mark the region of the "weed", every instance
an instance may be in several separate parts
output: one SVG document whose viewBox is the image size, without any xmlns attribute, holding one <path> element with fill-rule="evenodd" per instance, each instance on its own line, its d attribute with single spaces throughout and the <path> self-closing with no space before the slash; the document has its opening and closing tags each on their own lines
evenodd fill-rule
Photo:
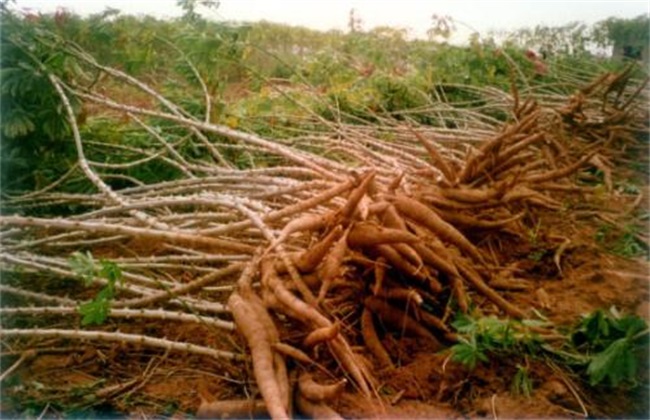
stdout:
<svg viewBox="0 0 650 420">
<path fill-rule="evenodd" d="M 533 251 L 528 254 L 528 259 L 529 259 L 535 262 L 540 262 L 547 252 L 547 250 L 543 249 L 538 249 L 534 251 Z"/>
<path fill-rule="evenodd" d="M 547 254 L 548 250 L 543 247 L 540 240 L 539 234 L 541 226 L 541 220 L 538 220 L 534 228 L 527 229 L 528 240 L 533 250 L 528 254 L 527 258 L 537 263 L 541 261 L 546 254 Z"/>
<path fill-rule="evenodd" d="M 90 252 L 83 253 L 75 251 L 69 259 L 69 264 L 72 270 L 79 275 L 87 286 L 93 282 L 97 276 L 106 279 L 108 283 L 97 294 L 94 299 L 79 306 L 79 312 L 82 316 L 82 325 L 101 324 L 106 320 L 110 309 L 110 305 L 115 293 L 115 286 L 117 281 L 123 281 L 121 270 L 115 263 L 101 259 L 98 265 Z"/>
<path fill-rule="evenodd" d="M 563 350 L 557 349 L 543 342 L 531 329 L 543 325 L 540 321 L 530 320 L 519 321 L 498 319 L 494 316 L 473 318 L 465 315 L 458 316 L 452 325 L 460 335 L 458 343 L 451 347 L 452 359 L 473 370 L 479 362 L 487 362 L 493 357 L 504 360 L 515 358 L 535 357 L 544 353 L 575 367 L 587 376 L 589 383 L 593 386 L 605 383 L 615 387 L 625 383 L 635 385 L 637 378 L 639 359 L 642 355 L 649 331 L 648 327 L 644 320 L 634 315 L 621 316 L 614 307 L 608 313 L 598 310 L 586 316 L 567 333 Z M 518 364 L 511 388 L 514 394 L 528 396 L 533 390 L 526 365 Z"/>
<path fill-rule="evenodd" d="M 634 315 L 621 316 L 615 308 L 611 308 L 609 313 L 599 310 L 585 317 L 578 325 L 571 338 L 576 349 L 584 352 L 590 356 L 586 372 L 592 386 L 606 381 L 613 386 L 625 381 L 632 383 L 636 380 L 639 353 L 642 345 L 640 338 L 647 338 L 648 327 L 644 320 Z"/>
<path fill-rule="evenodd" d="M 517 371 L 514 376 L 511 386 L 511 393 L 515 395 L 522 395 L 526 397 L 531 397 L 533 390 L 533 383 L 529 375 L 528 367 L 517 364 Z"/>
<path fill-rule="evenodd" d="M 611 253 L 627 258 L 634 258 L 648 254 L 648 245 L 638 239 L 637 235 L 639 228 L 633 225 L 629 224 L 624 227 L 623 233 L 615 232 L 612 225 L 601 225 L 595 235 L 595 240 L 606 248 Z"/>
<path fill-rule="evenodd" d="M 535 334 L 530 331 L 530 326 L 538 325 L 537 321 L 528 320 L 524 322 L 512 320 L 503 320 L 494 316 L 475 318 L 460 314 L 452 324 L 460 336 L 459 343 L 451 347 L 453 360 L 463 364 L 472 370 L 480 362 L 488 362 L 488 354 L 501 355 L 525 353 L 532 354 L 537 353 L 539 342 Z"/>
</svg>

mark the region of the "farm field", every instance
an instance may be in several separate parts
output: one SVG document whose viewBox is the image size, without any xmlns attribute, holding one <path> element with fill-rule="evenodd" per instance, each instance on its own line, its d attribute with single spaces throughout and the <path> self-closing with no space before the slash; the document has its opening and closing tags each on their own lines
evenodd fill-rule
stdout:
<svg viewBox="0 0 650 420">
<path fill-rule="evenodd" d="M 205 21 L 185 2 L 185 16 L 174 21 L 122 15 L 113 10 L 83 18 L 63 11 L 50 15 L 20 14 L 2 5 L 0 267 L 0 415 L 4 418 L 648 418 L 648 214 L 648 69 L 641 60 L 602 58 L 591 53 L 589 43 L 605 43 L 620 25 L 648 24 L 646 20 L 604 22 L 594 29 L 578 25 L 515 33 L 501 41 L 476 34 L 465 48 L 447 44 L 446 25 L 432 28 L 430 40 L 410 40 L 403 31 L 386 27 L 363 31 L 351 19 L 349 32 L 322 32 L 264 22 L 238 25 Z"/>
</svg>

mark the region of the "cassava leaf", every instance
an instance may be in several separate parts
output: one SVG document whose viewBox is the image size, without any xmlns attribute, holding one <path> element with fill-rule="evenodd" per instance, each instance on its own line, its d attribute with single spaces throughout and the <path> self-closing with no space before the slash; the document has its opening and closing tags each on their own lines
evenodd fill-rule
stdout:
<svg viewBox="0 0 650 420">
<path fill-rule="evenodd" d="M 608 379 L 612 386 L 616 386 L 623 380 L 630 380 L 634 379 L 637 369 L 637 361 L 630 342 L 626 337 L 613 342 L 603 351 L 593 356 L 587 370 L 592 387 L 606 379 Z"/>
<path fill-rule="evenodd" d="M 101 267 L 100 272 L 100 276 L 106 278 L 110 285 L 114 286 L 117 281 L 123 282 L 122 272 L 119 266 L 114 262 L 102 259 L 100 262 Z"/>
<path fill-rule="evenodd" d="M 74 252 L 71 256 L 68 262 L 72 270 L 83 278 L 85 285 L 91 284 L 95 277 L 100 277 L 106 279 L 107 283 L 97 294 L 94 299 L 79 306 L 78 310 L 82 317 L 82 325 L 100 324 L 104 323 L 110 310 L 110 305 L 115 293 L 115 285 L 117 281 L 123 282 L 122 272 L 118 265 L 113 262 L 102 259 L 97 265 L 91 253 Z"/>
<path fill-rule="evenodd" d="M 479 347 L 474 339 L 468 341 L 468 340 L 463 339 L 458 343 L 451 347 L 452 355 L 453 353 L 452 360 L 461 363 L 471 369 L 474 369 L 479 361 L 487 362 L 489 360 L 487 356 Z"/>
<path fill-rule="evenodd" d="M 97 271 L 97 267 L 91 253 L 87 251 L 85 254 L 76 250 L 68 259 L 68 263 L 73 272 L 74 272 L 80 276 L 86 285 L 89 285 L 93 280 L 96 275 Z"/>
<path fill-rule="evenodd" d="M 457 332 L 463 334 L 472 334 L 476 332 L 477 323 L 474 319 L 466 315 L 461 313 L 455 319 L 452 323 L 452 325 Z"/>
<path fill-rule="evenodd" d="M 110 309 L 110 303 L 112 299 L 112 292 L 107 289 L 109 288 L 103 288 L 92 301 L 80 305 L 78 310 L 82 317 L 82 325 L 90 325 L 94 324 L 98 325 L 103 324 L 108 316 Z"/>
</svg>

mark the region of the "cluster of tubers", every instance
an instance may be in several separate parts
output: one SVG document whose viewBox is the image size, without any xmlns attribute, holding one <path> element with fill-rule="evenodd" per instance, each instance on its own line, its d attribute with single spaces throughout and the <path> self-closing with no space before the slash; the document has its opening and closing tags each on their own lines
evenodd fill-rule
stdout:
<svg viewBox="0 0 650 420">
<path fill-rule="evenodd" d="M 319 366 L 309 354 L 317 344 L 324 344 L 345 375 L 365 397 L 372 397 L 374 381 L 370 366 L 391 369 L 395 362 L 382 343 L 379 328 L 428 340 L 432 349 L 441 349 L 458 339 L 447 323 L 451 311 L 468 312 L 472 293 L 480 294 L 506 315 L 517 318 L 526 317 L 525 310 L 514 305 L 490 286 L 490 268 L 499 265 L 489 253 L 476 245 L 475 240 L 484 232 L 504 230 L 513 235 L 523 235 L 526 218 L 535 207 L 559 212 L 564 204 L 552 197 L 556 191 L 581 191 L 570 177 L 594 159 L 607 144 L 607 139 L 585 144 L 581 150 L 568 150 L 553 131 L 568 121 L 566 113 L 562 115 L 563 121 L 544 115 L 534 101 L 527 101 L 514 110 L 516 120 L 468 156 L 463 166 L 447 161 L 428 140 L 412 129 L 414 136 L 425 148 L 438 173 L 417 174 L 405 172 L 381 185 L 373 169 L 355 177 L 343 205 L 327 213 L 302 215 L 288 222 L 261 257 L 252 262 L 229 301 L 236 325 L 249 345 L 256 379 L 269 414 L 274 418 L 284 418 L 292 414 L 291 395 L 298 413 L 316 418 L 337 417 L 327 404 L 347 382 L 345 378 L 332 385 L 320 385 L 313 382 L 310 371 Z M 297 347 L 281 342 L 273 322 L 275 314 L 290 318 L 304 326 L 307 335 Z M 372 357 L 366 357 L 353 351 L 343 332 L 353 326 L 360 330 L 363 346 Z M 295 392 L 291 392 L 284 356 L 296 359 L 300 372 Z M 310 245 L 305 249 L 286 253 L 283 246 L 298 236 Z M 251 276 L 260 276 L 261 289 L 257 293 L 251 286 Z M 354 304 L 346 310 L 345 302 Z"/>
</svg>

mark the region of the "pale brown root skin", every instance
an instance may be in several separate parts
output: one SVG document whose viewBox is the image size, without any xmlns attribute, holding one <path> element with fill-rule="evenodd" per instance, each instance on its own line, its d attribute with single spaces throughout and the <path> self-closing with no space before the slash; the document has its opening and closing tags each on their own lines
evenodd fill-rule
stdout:
<svg viewBox="0 0 650 420">
<path fill-rule="evenodd" d="M 297 409 L 302 415 L 307 416 L 315 420 L 344 420 L 338 413 L 328 406 L 323 403 L 315 403 L 309 400 L 298 391 L 295 398 Z"/>
<path fill-rule="evenodd" d="M 273 354 L 273 365 L 277 382 L 281 395 L 283 398 L 283 405 L 290 418 L 292 411 L 292 391 L 288 371 L 284 357 L 280 352 L 274 351 Z"/>
<path fill-rule="evenodd" d="M 380 214 L 385 212 L 386 210 L 390 205 L 390 203 L 383 201 L 379 201 L 381 202 L 375 202 L 369 205 L 368 208 L 368 213 L 371 214 Z"/>
<path fill-rule="evenodd" d="M 268 288 L 272 290 L 279 303 L 289 309 L 288 315 L 293 316 L 304 322 L 310 322 L 319 327 L 331 326 L 331 322 L 315 308 L 309 305 L 288 290 L 282 283 L 280 279 L 270 266 L 268 273 L 263 277 L 263 281 Z"/>
<path fill-rule="evenodd" d="M 285 407 L 286 397 L 282 394 L 283 390 L 278 382 L 274 365 L 274 356 L 269 336 L 264 325 L 256 320 L 256 316 L 250 316 L 255 310 L 235 291 L 227 301 L 238 329 L 245 338 L 250 349 L 253 362 L 253 369 L 255 378 L 269 413 L 273 419 L 288 419 L 288 413 Z"/>
<path fill-rule="evenodd" d="M 368 308 L 364 308 L 361 319 L 361 329 L 363 338 L 367 348 L 373 354 L 380 364 L 381 368 L 388 368 L 393 369 L 394 367 L 392 360 L 381 342 L 375 328 L 372 312 Z"/>
<path fill-rule="evenodd" d="M 341 273 L 343 260 L 348 249 L 347 243 L 349 231 L 348 231 L 335 243 L 322 266 L 321 274 L 322 282 L 318 295 L 317 302 L 322 302 L 326 295 L 332 283 Z"/>
<path fill-rule="evenodd" d="M 524 117 L 518 124 L 509 127 L 501 134 L 491 140 L 487 141 L 480 147 L 479 152 L 475 154 L 469 159 L 468 159 L 464 168 L 459 177 L 460 182 L 467 183 L 471 181 L 475 176 L 479 174 L 478 169 L 480 163 L 486 156 L 499 150 L 507 140 L 517 133 L 525 133 L 536 123 L 539 116 L 539 112 L 534 112 Z"/>
<path fill-rule="evenodd" d="M 487 159 L 477 166 L 476 173 L 491 173 L 492 168 L 497 167 L 501 164 L 505 164 L 519 152 L 531 145 L 541 140 L 545 137 L 542 133 L 535 133 L 537 134 L 530 135 L 518 141 L 511 146 L 499 153 L 492 159 Z"/>
<path fill-rule="evenodd" d="M 479 263 L 484 263 L 484 258 L 480 252 L 464 235 L 451 225 L 443 220 L 439 215 L 418 201 L 402 195 L 396 195 L 392 200 L 398 211 L 405 216 L 421 224 L 440 237 L 441 239 L 446 240 L 457 246 Z"/>
<path fill-rule="evenodd" d="M 464 279 L 470 283 L 472 287 L 473 287 L 494 303 L 502 310 L 509 315 L 519 319 L 525 318 L 525 314 L 523 311 L 506 300 L 498 293 L 484 282 L 478 273 L 461 261 L 456 263 Z"/>
<path fill-rule="evenodd" d="M 464 313 L 468 313 L 469 305 L 467 297 L 464 286 L 460 277 L 456 276 L 450 276 L 450 282 L 452 289 L 452 293 L 457 303 L 459 310 Z"/>
<path fill-rule="evenodd" d="M 422 259 L 418 253 L 408 244 L 404 243 L 395 243 L 390 245 L 397 251 L 408 261 L 420 270 L 424 269 L 424 264 Z"/>
<path fill-rule="evenodd" d="M 472 228 L 488 230 L 495 229 L 500 229 L 522 218 L 525 214 L 523 211 L 513 216 L 500 220 L 485 220 L 479 219 L 457 212 L 439 211 L 441 216 L 448 222 L 454 224 L 454 225 L 464 229 L 472 229 Z"/>
<path fill-rule="evenodd" d="M 302 253 L 295 261 L 296 268 L 303 273 L 309 273 L 315 270 L 317 266 L 321 263 L 325 256 L 332 246 L 334 242 L 338 239 L 344 229 L 339 225 L 330 232 L 324 238 Z"/>
<path fill-rule="evenodd" d="M 350 193 L 348 200 L 345 205 L 340 211 L 340 215 L 341 219 L 345 220 L 349 220 L 354 214 L 362 197 L 367 193 L 370 186 L 374 179 L 375 175 L 375 171 L 371 171 L 365 175 L 359 186 Z"/>
<path fill-rule="evenodd" d="M 310 323 L 317 327 L 327 327 L 333 325 L 330 321 L 316 309 L 297 297 L 284 286 L 273 269 L 271 264 L 266 267 L 267 272 L 263 274 L 263 284 L 271 290 L 279 303 L 278 308 L 280 311 L 286 309 L 286 314 L 303 322 Z M 367 397 L 371 396 L 369 385 L 369 374 L 361 369 L 355 359 L 350 347 L 341 335 L 337 335 L 334 339 L 328 342 L 328 345 L 337 358 L 338 361 L 354 380 L 363 394 Z"/>
<path fill-rule="evenodd" d="M 574 163 L 558 170 L 552 171 L 537 175 L 532 175 L 523 179 L 522 178 L 522 182 L 535 183 L 550 181 L 561 178 L 565 177 L 576 171 L 593 157 L 596 153 L 596 151 L 592 151 L 592 152 L 585 155 L 580 159 Z"/>
<path fill-rule="evenodd" d="M 427 280 L 427 278 L 422 270 L 411 263 L 406 259 L 394 248 L 390 245 L 385 244 L 376 246 L 375 248 L 379 253 L 383 257 L 392 265 L 397 269 L 403 273 L 418 280 L 418 281 L 423 282 Z"/>
<path fill-rule="evenodd" d="M 409 127 L 409 131 L 413 133 L 420 142 L 425 148 L 434 166 L 439 169 L 448 182 L 453 183 L 456 181 L 456 176 L 455 172 L 452 167 L 448 165 L 446 160 L 435 148 L 427 139 L 415 130 Z"/>
<path fill-rule="evenodd" d="M 298 390 L 304 397 L 313 402 L 323 402 L 331 400 L 337 397 L 344 389 L 348 380 L 344 379 L 334 384 L 326 385 L 320 384 L 315 382 L 310 373 L 303 373 L 299 376 L 298 383 Z"/>
<path fill-rule="evenodd" d="M 405 302 L 411 302 L 418 306 L 423 303 L 423 299 L 421 295 L 414 289 L 410 289 L 401 287 L 393 287 L 384 290 L 380 292 L 378 296 L 391 300 L 395 300 Z"/>
<path fill-rule="evenodd" d="M 372 394 L 370 389 L 370 385 L 372 376 L 364 367 L 359 364 L 355 355 L 350 348 L 348 344 L 340 334 L 335 339 L 328 342 L 328 346 L 341 365 L 355 381 L 361 392 L 366 398 L 370 398 Z"/>
<path fill-rule="evenodd" d="M 416 309 L 419 318 L 424 324 L 441 332 L 446 336 L 444 337 L 450 341 L 457 342 L 457 336 L 449 330 L 449 328 L 445 325 L 441 319 L 421 308 Z"/>
<path fill-rule="evenodd" d="M 278 244 L 282 243 L 293 233 L 305 231 L 311 231 L 323 228 L 328 223 L 328 217 L 324 215 L 311 214 L 307 214 L 287 223 L 273 244 L 269 247 L 269 251 L 273 250 Z"/>
<path fill-rule="evenodd" d="M 394 193 L 400 185 L 405 175 L 405 171 L 402 171 L 399 175 L 392 180 L 387 187 L 387 190 L 392 193 Z"/>
<path fill-rule="evenodd" d="M 382 222 L 386 227 L 395 229 L 399 229 L 404 231 L 408 231 L 406 223 L 402 217 L 399 214 L 393 205 L 389 205 L 384 213 L 382 218 Z"/>
<path fill-rule="evenodd" d="M 269 416 L 265 403 L 261 400 L 224 400 L 220 401 L 210 402 L 203 401 L 200 405 L 196 413 L 196 417 L 200 419 L 229 419 L 260 418 Z"/>
<path fill-rule="evenodd" d="M 391 305 L 376 297 L 369 297 L 364 300 L 364 305 L 378 317 L 379 319 L 398 331 L 403 331 L 430 340 L 438 348 L 442 347 L 438 341 L 432 333 L 416 321 L 405 312 L 397 307 Z"/>
<path fill-rule="evenodd" d="M 425 190 L 419 195 L 419 199 L 425 203 L 435 206 L 436 208 L 440 208 L 454 210 L 474 210 L 486 208 L 496 207 L 500 205 L 500 202 L 496 200 L 490 200 L 483 202 L 470 204 L 466 203 L 462 203 L 444 198 L 438 192 L 434 191 Z"/>
<path fill-rule="evenodd" d="M 318 328 L 309 333 L 303 342 L 303 347 L 312 347 L 320 343 L 326 342 L 332 340 L 339 334 L 340 330 L 340 324 L 338 323 L 334 323 L 330 326 Z"/>
<path fill-rule="evenodd" d="M 459 276 L 458 272 L 455 266 L 451 262 L 451 256 L 446 252 L 442 254 L 430 248 L 422 242 L 423 243 L 414 244 L 413 247 L 420 256 L 424 262 L 430 265 L 434 268 L 441 271 L 446 274 L 452 276 Z"/>
<path fill-rule="evenodd" d="M 366 247 L 380 244 L 403 243 L 411 243 L 418 242 L 419 238 L 407 231 L 398 229 L 383 227 L 373 223 L 365 222 L 354 224 L 348 235 L 348 244 L 351 248 L 362 247 Z"/>
<path fill-rule="evenodd" d="M 374 279 L 375 281 L 372 288 L 373 295 L 378 295 L 383 287 L 387 265 L 386 261 L 384 257 L 379 257 L 376 261 L 374 267 Z"/>
<path fill-rule="evenodd" d="M 290 357 L 300 362 L 304 363 L 308 365 L 315 364 L 314 360 L 301 350 L 295 347 L 285 343 L 277 342 L 272 345 L 274 350 L 284 355 L 285 356 Z"/>
<path fill-rule="evenodd" d="M 475 204 L 480 203 L 497 198 L 499 197 L 500 193 L 499 189 L 495 188 L 484 189 L 472 188 L 464 188 L 459 187 L 455 188 L 440 188 L 440 194 L 445 198 L 466 204 Z"/>
</svg>

